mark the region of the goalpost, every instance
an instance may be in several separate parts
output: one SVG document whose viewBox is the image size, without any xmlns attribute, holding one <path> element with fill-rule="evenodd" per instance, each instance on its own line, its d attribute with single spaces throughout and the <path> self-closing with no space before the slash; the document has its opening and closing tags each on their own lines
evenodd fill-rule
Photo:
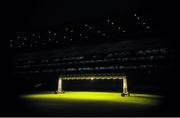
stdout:
<svg viewBox="0 0 180 118">
<path fill-rule="evenodd" d="M 64 93 L 64 92 L 62 88 L 63 81 L 61 80 L 87 80 L 102 79 L 109 79 L 107 80 L 112 79 L 121 79 L 123 83 L 123 93 L 122 91 L 121 96 L 130 96 L 130 93 L 128 92 L 127 77 L 126 75 L 99 75 L 101 74 L 97 75 L 87 74 L 89 75 L 60 75 L 58 81 L 58 88 L 56 92 L 57 93 Z"/>
</svg>

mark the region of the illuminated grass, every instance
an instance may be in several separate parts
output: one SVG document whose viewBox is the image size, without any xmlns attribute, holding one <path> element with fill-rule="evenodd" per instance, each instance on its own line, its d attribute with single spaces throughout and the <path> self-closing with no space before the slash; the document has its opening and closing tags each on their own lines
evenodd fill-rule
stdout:
<svg viewBox="0 0 180 118">
<path fill-rule="evenodd" d="M 69 91 L 62 94 L 55 94 L 52 92 L 41 93 L 33 94 L 22 95 L 21 98 L 23 99 L 38 100 L 59 101 L 59 102 L 66 101 L 79 101 L 77 102 L 89 101 L 87 102 L 94 101 L 110 102 L 117 103 L 133 104 L 144 105 L 158 105 L 159 102 L 162 97 L 156 95 L 144 94 L 131 94 L 131 96 L 121 97 L 121 95 L 120 93 L 110 92 L 73 92 Z"/>
</svg>

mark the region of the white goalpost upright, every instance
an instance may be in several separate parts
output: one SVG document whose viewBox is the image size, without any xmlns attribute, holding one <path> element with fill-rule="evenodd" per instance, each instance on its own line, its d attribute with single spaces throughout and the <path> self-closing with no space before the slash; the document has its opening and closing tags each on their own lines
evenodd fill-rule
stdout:
<svg viewBox="0 0 180 118">
<path fill-rule="evenodd" d="M 123 93 L 120 95 L 124 96 L 128 95 L 129 96 L 130 95 L 128 91 L 127 78 L 125 75 L 123 78 Z"/>
<path fill-rule="evenodd" d="M 62 79 L 60 77 L 58 80 L 58 88 L 57 93 L 63 93 L 62 88 Z"/>
</svg>

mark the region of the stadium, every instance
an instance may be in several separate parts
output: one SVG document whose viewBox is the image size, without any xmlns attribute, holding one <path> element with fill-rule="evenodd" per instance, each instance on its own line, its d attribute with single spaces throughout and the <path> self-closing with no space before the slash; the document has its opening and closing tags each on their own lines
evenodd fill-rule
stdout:
<svg viewBox="0 0 180 118">
<path fill-rule="evenodd" d="M 162 17 L 163 15 L 159 9 L 158 3 L 154 6 L 154 10 L 150 9 L 154 2 L 132 1 L 125 1 L 113 2 L 108 0 L 102 1 L 88 0 L 85 2 L 79 0 L 75 2 L 71 0 L 61 2 L 56 0 L 53 2 L 48 0 L 44 1 L 34 2 L 29 4 L 22 2 L 19 3 L 17 18 L 17 28 L 15 37 L 9 40 L 9 48 L 11 56 L 11 66 L 10 78 L 7 83 L 3 85 L 6 89 L 4 96 L 8 96 L 4 103 L 6 107 L 8 102 L 12 107 L 3 110 L 2 116 L 175 116 L 179 114 L 178 110 L 174 108 L 174 103 L 178 97 L 176 90 L 177 60 L 177 44 L 175 39 L 170 36 L 168 25 Z"/>
</svg>

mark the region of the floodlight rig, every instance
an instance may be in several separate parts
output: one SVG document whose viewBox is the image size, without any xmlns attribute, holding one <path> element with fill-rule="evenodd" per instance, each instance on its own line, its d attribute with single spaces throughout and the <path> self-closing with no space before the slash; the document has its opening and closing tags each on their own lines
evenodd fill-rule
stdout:
<svg viewBox="0 0 180 118">
<path fill-rule="evenodd" d="M 103 79 L 119 79 L 123 80 L 123 93 L 122 91 L 121 96 L 130 96 L 130 93 L 128 91 L 127 80 L 127 76 L 125 75 L 100 75 L 102 74 L 95 75 L 89 74 L 87 75 L 63 75 L 59 76 L 58 83 L 58 88 L 56 92 L 55 91 L 56 95 L 58 93 L 63 94 L 64 92 L 62 89 L 62 80 L 88 80 Z"/>
</svg>

